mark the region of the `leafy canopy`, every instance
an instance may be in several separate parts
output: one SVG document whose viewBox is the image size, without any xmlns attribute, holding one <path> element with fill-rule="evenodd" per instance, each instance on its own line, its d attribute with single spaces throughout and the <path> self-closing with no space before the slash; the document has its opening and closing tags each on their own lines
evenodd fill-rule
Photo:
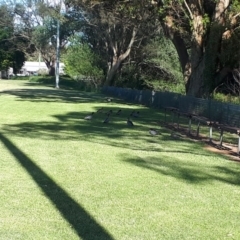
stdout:
<svg viewBox="0 0 240 240">
<path fill-rule="evenodd" d="M 103 72 L 98 66 L 99 61 L 99 57 L 92 51 L 88 44 L 84 43 L 79 43 L 80 40 L 79 37 L 74 36 L 76 37 L 71 38 L 71 43 L 68 47 L 66 52 L 63 57 L 63 61 L 65 65 L 65 69 L 66 73 L 73 77 L 78 79 L 82 77 L 88 77 L 96 79 L 101 79 L 103 76 Z"/>
</svg>

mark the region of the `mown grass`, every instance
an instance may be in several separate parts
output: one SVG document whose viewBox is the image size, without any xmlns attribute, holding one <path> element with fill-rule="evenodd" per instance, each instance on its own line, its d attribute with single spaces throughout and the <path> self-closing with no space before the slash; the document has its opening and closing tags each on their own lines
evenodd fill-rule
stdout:
<svg viewBox="0 0 240 240">
<path fill-rule="evenodd" d="M 0 239 L 119 239 L 240 239 L 239 225 L 240 207 L 239 199 L 240 193 L 240 164 L 230 161 L 225 157 L 204 150 L 203 144 L 190 141 L 186 138 L 173 139 L 168 129 L 156 125 L 156 121 L 163 121 L 164 116 L 163 112 L 141 106 L 125 103 L 117 99 L 107 104 L 105 95 L 60 89 L 32 84 L 26 81 L 0 81 L 1 96 L 0 143 L 1 160 L 0 165 Z M 91 121 L 83 120 L 84 116 L 102 107 L 106 111 L 122 109 L 122 116 L 112 115 L 110 124 L 102 124 L 105 113 L 95 113 Z M 133 119 L 135 126 L 130 129 L 126 123 L 126 118 L 132 110 L 139 110 L 141 118 Z M 162 134 L 153 137 L 148 134 L 149 127 L 157 127 Z"/>
</svg>

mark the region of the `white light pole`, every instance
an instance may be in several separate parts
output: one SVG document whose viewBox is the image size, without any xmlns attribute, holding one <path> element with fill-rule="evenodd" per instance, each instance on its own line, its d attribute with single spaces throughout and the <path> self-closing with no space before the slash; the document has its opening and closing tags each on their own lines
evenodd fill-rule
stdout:
<svg viewBox="0 0 240 240">
<path fill-rule="evenodd" d="M 55 73 L 56 81 L 55 79 L 56 84 L 55 87 L 58 88 L 59 88 L 59 70 L 60 54 L 60 22 L 58 18 L 57 21 L 57 39 L 56 54 L 56 66 Z"/>
<path fill-rule="evenodd" d="M 58 15 L 57 17 L 57 26 L 56 45 L 56 57 L 55 74 L 55 88 L 59 88 L 59 78 L 60 58 L 60 22 L 59 17 Z M 59 12 L 59 16 L 60 15 L 62 11 L 62 1 L 64 0 L 54 0 L 54 4 L 52 6 L 56 8 L 58 8 Z"/>
</svg>

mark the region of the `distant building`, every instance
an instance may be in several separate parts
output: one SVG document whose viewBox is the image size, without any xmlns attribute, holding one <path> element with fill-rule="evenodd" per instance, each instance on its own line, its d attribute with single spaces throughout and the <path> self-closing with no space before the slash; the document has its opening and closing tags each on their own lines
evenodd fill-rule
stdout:
<svg viewBox="0 0 240 240">
<path fill-rule="evenodd" d="M 48 73 L 48 69 L 45 63 L 43 62 L 34 62 L 26 61 L 21 69 L 17 74 L 17 76 L 26 76 L 42 74 L 43 72 Z M 9 70 L 7 71 L 0 71 L 0 79 L 7 79 L 12 77 L 13 75 L 14 77 L 13 68 L 9 68 Z M 60 75 L 63 74 L 64 74 L 64 65 L 65 64 L 61 63 L 59 65 L 59 71 Z"/>
<path fill-rule="evenodd" d="M 45 71 L 48 72 L 48 69 L 45 63 L 43 62 L 34 62 L 26 61 L 21 69 L 17 75 L 23 75 L 25 76 L 38 74 L 40 71 L 43 72 Z M 61 63 L 59 65 L 59 72 L 60 74 L 64 74 L 64 65 L 65 64 Z"/>
</svg>

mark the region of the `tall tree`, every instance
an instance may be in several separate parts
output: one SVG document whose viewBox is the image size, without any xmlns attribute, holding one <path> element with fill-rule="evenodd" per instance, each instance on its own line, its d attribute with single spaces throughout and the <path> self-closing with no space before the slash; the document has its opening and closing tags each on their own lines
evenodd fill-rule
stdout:
<svg viewBox="0 0 240 240">
<path fill-rule="evenodd" d="M 153 7 L 151 1 L 145 0 L 120 1 L 112 0 L 100 1 L 68 0 L 68 4 L 82 13 L 82 20 L 85 22 L 85 26 L 82 30 L 86 39 L 99 54 L 105 58 L 106 66 L 106 76 L 105 85 L 109 85 L 113 84 L 115 75 L 121 67 L 123 63 L 130 55 L 134 48 L 138 48 L 145 39 L 155 35 L 159 28 L 159 24 L 156 17 L 157 15 L 157 9 Z"/>
<path fill-rule="evenodd" d="M 240 4 L 238 0 L 204 0 L 200 1 L 196 0 L 171 0 L 161 1 L 158 1 L 158 7 L 160 7 L 160 16 L 167 34 L 172 40 L 177 50 L 186 82 L 186 94 L 198 97 L 204 96 L 208 97 L 223 79 L 229 71 L 235 67 L 233 66 L 221 61 L 221 54 L 223 54 L 225 50 L 223 44 L 225 34 L 228 33 L 229 38 L 234 37 L 236 28 L 239 26 L 240 18 Z"/>
<path fill-rule="evenodd" d="M 4 0 L 9 8 L 12 9 L 12 14 L 15 20 L 14 25 L 14 29 L 15 33 L 27 42 L 28 42 L 28 46 L 23 50 L 27 53 L 38 52 L 41 56 L 49 70 L 50 75 L 54 75 L 55 73 L 56 54 L 57 34 L 57 21 L 61 22 L 60 23 L 60 33 L 59 37 L 60 41 L 60 46 L 61 50 L 64 50 L 68 37 L 74 33 L 78 28 L 78 22 L 76 25 L 76 14 L 70 12 L 71 11 L 64 7 L 64 1 L 32 0 L 24 0 L 20 1 L 8 0 Z M 62 7 L 58 4 L 62 2 L 63 6 L 63 9 L 60 8 Z M 63 12 L 60 10 L 64 10 Z"/>
</svg>

